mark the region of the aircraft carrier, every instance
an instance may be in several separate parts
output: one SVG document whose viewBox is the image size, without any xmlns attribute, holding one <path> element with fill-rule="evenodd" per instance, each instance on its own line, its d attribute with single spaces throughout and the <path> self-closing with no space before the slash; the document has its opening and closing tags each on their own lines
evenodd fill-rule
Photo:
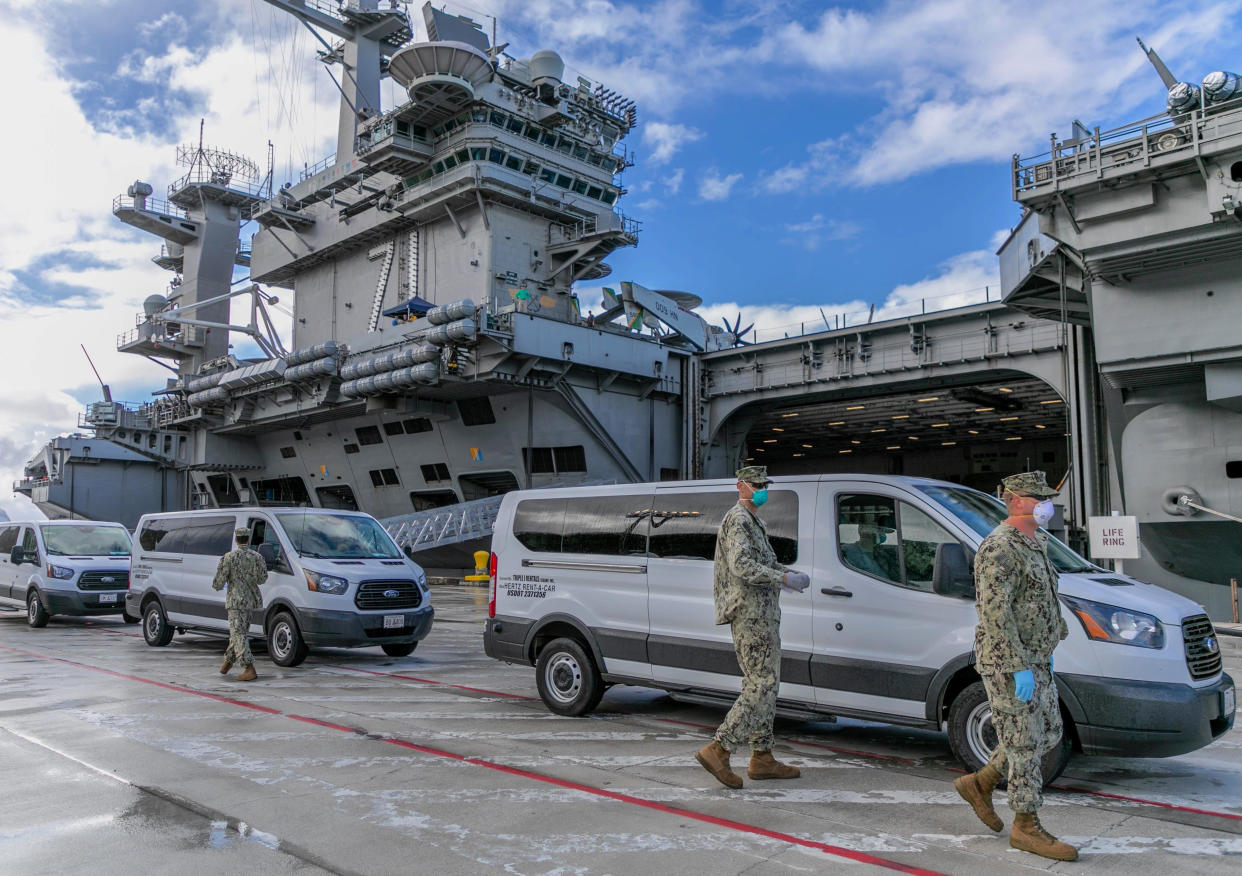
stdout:
<svg viewBox="0 0 1242 876">
<path fill-rule="evenodd" d="M 336 151 L 291 182 L 276 186 L 271 165 L 197 142 L 177 150 L 184 172 L 159 200 L 149 182 L 137 180 L 111 205 L 115 217 L 162 240 L 154 260 L 173 276 L 116 341 L 119 349 L 163 362 L 176 374 L 149 402 L 90 404 L 79 434 L 56 439 L 31 460 L 17 488 L 50 515 L 134 521 L 145 510 L 249 504 L 299 504 L 367 510 L 432 568 L 462 568 L 470 549 L 486 544 L 499 495 L 521 487 L 721 476 L 749 458 L 780 472 L 850 470 L 931 474 L 987 489 L 1014 467 L 1042 467 L 1065 486 L 1059 532 L 1081 546 L 1088 516 L 1119 510 L 1141 518 L 1145 559 L 1126 570 L 1190 594 L 1222 616 L 1229 578 L 1242 576 L 1242 336 L 1242 89 L 1233 73 L 1212 73 L 1199 86 L 1179 81 L 1149 52 L 1169 94 L 1165 112 L 1111 131 L 1074 124 L 1072 138 L 1051 137 L 1045 154 L 1012 162 L 1012 187 L 1024 217 L 1000 251 L 1002 289 L 976 306 L 855 325 L 833 323 L 766 340 L 740 324 L 712 326 L 697 314 L 698 296 L 610 279 L 609 253 L 638 243 L 638 225 L 619 211 L 637 107 L 617 91 L 567 70 L 554 50 L 516 56 L 472 20 L 423 6 L 421 42 L 403 4 L 381 0 L 266 0 L 327 37 L 320 52 L 341 92 Z M 269 313 L 292 301 L 292 338 L 285 344 Z M 381 107 L 382 78 L 397 82 L 409 100 Z M 585 284 L 605 291 L 582 301 Z"/>
</svg>

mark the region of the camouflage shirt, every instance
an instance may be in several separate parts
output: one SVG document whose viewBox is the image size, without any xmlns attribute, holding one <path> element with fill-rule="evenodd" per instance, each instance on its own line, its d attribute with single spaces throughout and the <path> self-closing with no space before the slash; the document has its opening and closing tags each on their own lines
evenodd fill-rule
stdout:
<svg viewBox="0 0 1242 876">
<path fill-rule="evenodd" d="M 1032 539 L 1008 523 L 1001 523 L 982 543 L 975 558 L 974 567 L 977 596 L 976 607 L 979 619 L 975 639 L 976 663 L 1008 673 L 1031 668 L 1041 662 L 1046 663 L 1056 646 L 1068 633 L 1057 596 L 1057 574 L 1046 554 L 1047 536 L 1040 532 Z"/>
<path fill-rule="evenodd" d="M 739 502 L 725 514 L 718 533 L 714 559 L 714 588 L 715 622 L 719 624 L 730 623 L 736 618 L 780 619 L 779 589 L 785 573 L 792 570 L 778 562 L 767 536 L 766 527 L 759 518 Z"/>
<path fill-rule="evenodd" d="M 225 604 L 227 609 L 254 609 L 262 606 L 262 597 L 258 588 L 267 578 L 266 564 L 258 553 L 248 548 L 237 548 L 223 556 L 220 560 L 213 581 L 214 589 L 219 590 L 227 586 Z"/>
</svg>

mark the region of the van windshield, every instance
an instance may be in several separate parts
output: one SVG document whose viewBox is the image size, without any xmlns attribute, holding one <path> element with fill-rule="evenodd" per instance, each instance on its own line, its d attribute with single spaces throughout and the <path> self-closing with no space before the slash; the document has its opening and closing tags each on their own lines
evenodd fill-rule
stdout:
<svg viewBox="0 0 1242 876">
<path fill-rule="evenodd" d="M 337 559 L 400 558 L 402 554 L 380 524 L 372 518 L 347 515 L 317 514 L 290 512 L 276 515 L 289 538 L 296 553 L 304 557 Z"/>
<path fill-rule="evenodd" d="M 919 490 L 935 501 L 981 537 L 985 537 L 1008 516 L 1004 505 L 1000 500 L 974 490 L 928 485 L 916 485 Z M 1047 551 L 1049 558 L 1059 572 L 1099 572 L 1103 570 L 1087 561 L 1053 536 L 1048 535 Z"/>
<path fill-rule="evenodd" d="M 129 534 L 124 528 L 117 526 L 52 526 L 47 525 L 39 527 L 48 554 L 62 556 L 120 556 L 130 554 L 131 546 Z"/>
</svg>

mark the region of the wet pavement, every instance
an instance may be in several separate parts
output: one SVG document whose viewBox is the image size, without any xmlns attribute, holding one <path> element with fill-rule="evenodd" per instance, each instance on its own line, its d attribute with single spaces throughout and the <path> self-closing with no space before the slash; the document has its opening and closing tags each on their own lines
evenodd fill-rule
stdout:
<svg viewBox="0 0 1242 876">
<path fill-rule="evenodd" d="M 755 874 L 882 871 L 985 874 L 1039 870 L 1109 874 L 1237 873 L 1242 862 L 1242 735 L 1236 729 L 1199 752 L 1170 759 L 1075 758 L 1049 795 L 1041 818 L 1052 832 L 1083 847 L 1080 862 L 1058 864 L 1015 851 L 976 821 L 949 784 L 958 773 L 943 734 L 860 722 L 779 723 L 777 755 L 803 769 L 802 779 L 727 791 L 692 760 L 722 716 L 720 710 L 676 702 L 658 690 L 612 688 L 592 718 L 552 716 L 537 698 L 533 669 L 497 663 L 481 653 L 485 589 L 446 587 L 434 590 L 438 620 L 429 638 L 408 658 L 388 658 L 377 649 L 317 651 L 300 667 L 283 670 L 257 654 L 259 681 L 241 685 L 217 674 L 225 642 L 195 635 L 178 636 L 167 649 L 148 648 L 137 628 L 109 620 L 54 619 L 45 630 L 29 630 L 22 614 L 0 614 L 0 772 L 0 873 L 145 873 L 157 868 L 196 873 L 478 874 Z M 1226 640 L 1226 669 L 1242 679 L 1242 640 Z"/>
</svg>

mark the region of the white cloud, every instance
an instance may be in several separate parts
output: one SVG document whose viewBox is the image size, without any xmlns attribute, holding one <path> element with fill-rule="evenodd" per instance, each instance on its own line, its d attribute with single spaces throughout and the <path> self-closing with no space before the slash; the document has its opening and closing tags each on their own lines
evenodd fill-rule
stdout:
<svg viewBox="0 0 1242 876">
<path fill-rule="evenodd" d="M 785 224 L 785 230 L 796 236 L 786 239 L 785 243 L 795 243 L 810 251 L 817 250 L 823 241 L 837 241 L 854 239 L 861 231 L 861 226 L 853 221 L 834 219 L 825 220 L 822 214 L 817 213 L 804 222 Z"/>
<path fill-rule="evenodd" d="M 993 247 L 958 254 L 938 265 L 933 273 L 914 281 L 898 285 L 878 298 L 857 296 L 821 306 L 788 304 L 749 305 L 732 302 L 706 304 L 695 311 L 712 323 L 720 324 L 727 319 L 731 325 L 740 313 L 742 328 L 753 323 L 755 335 L 748 335 L 746 339 L 770 340 L 833 328 L 902 317 L 997 299 L 999 292 L 999 273 Z M 1001 230 L 990 242 L 997 245 L 1009 231 Z"/>
<path fill-rule="evenodd" d="M 649 122 L 643 126 L 642 140 L 654 149 L 648 160 L 651 165 L 667 163 L 684 144 L 701 140 L 704 135 L 702 131 L 684 125 L 659 122 Z"/>
<path fill-rule="evenodd" d="M 723 201 L 729 197 L 734 187 L 742 178 L 742 173 L 736 173 L 721 177 L 715 169 L 708 171 L 700 181 L 699 188 L 699 196 L 705 201 Z"/>
<path fill-rule="evenodd" d="M 669 194 L 675 195 L 679 193 L 683 182 L 685 173 L 684 168 L 678 168 L 664 180 L 665 187 Z"/>
</svg>

